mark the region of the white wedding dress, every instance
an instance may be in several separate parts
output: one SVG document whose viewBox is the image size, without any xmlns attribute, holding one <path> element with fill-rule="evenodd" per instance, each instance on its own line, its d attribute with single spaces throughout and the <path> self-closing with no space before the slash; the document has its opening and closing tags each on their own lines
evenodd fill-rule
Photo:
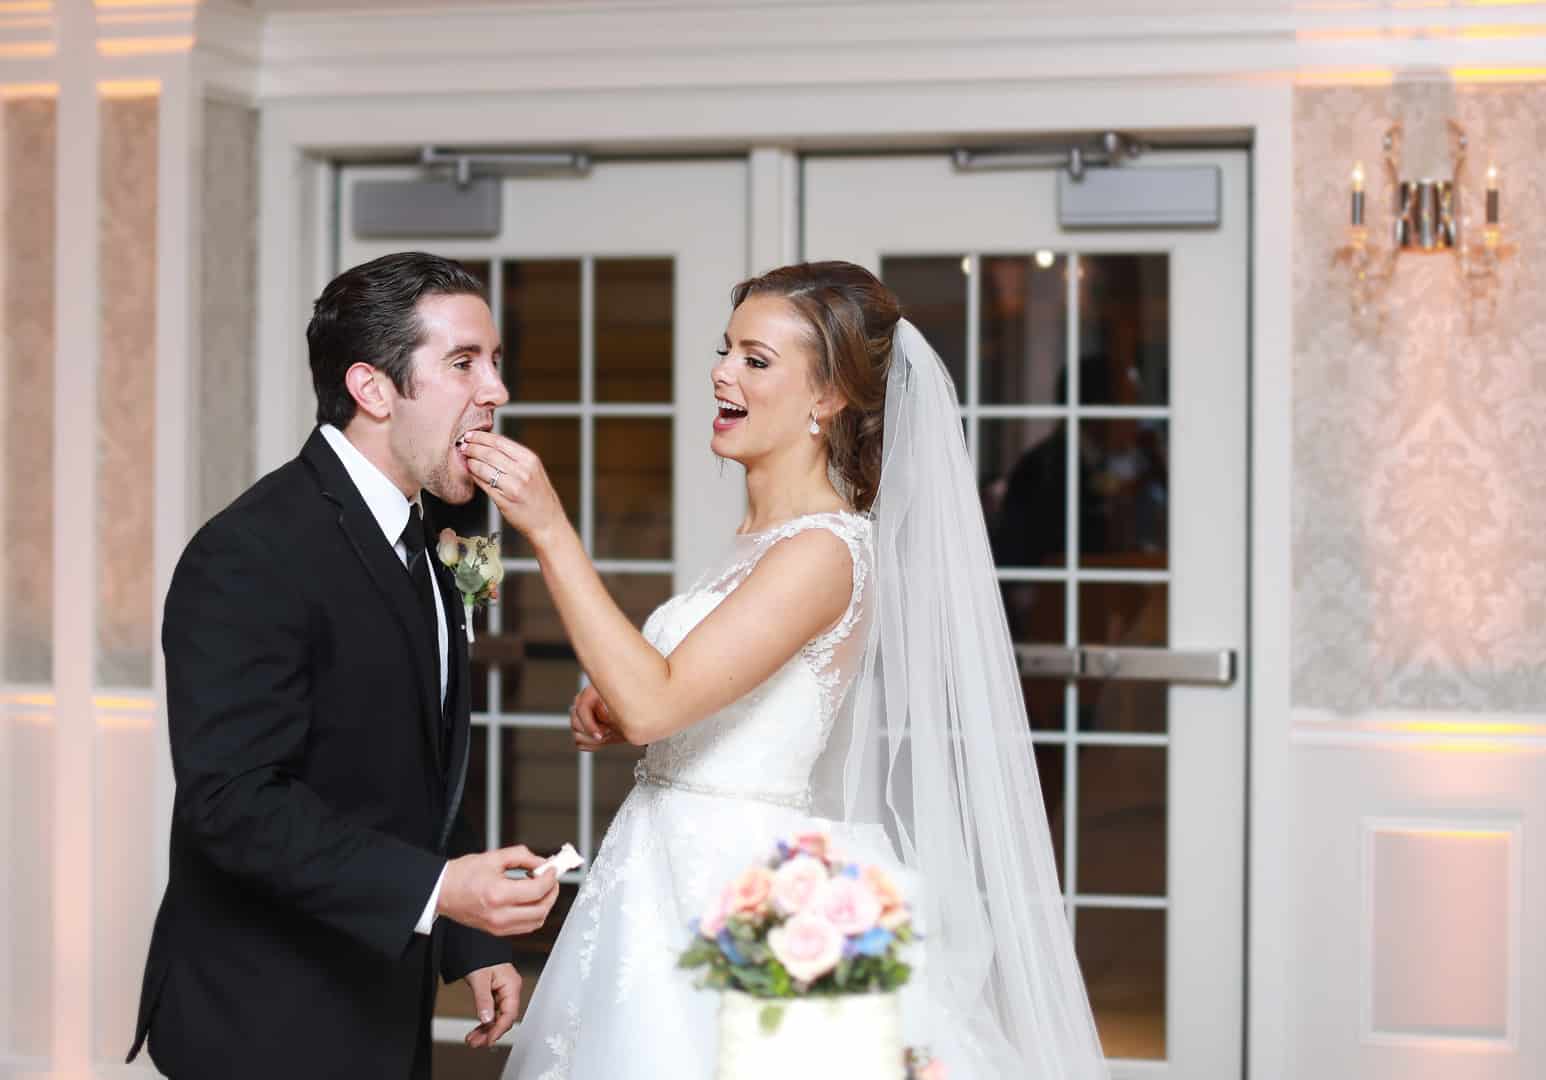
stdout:
<svg viewBox="0 0 1546 1080">
<path fill-rule="evenodd" d="M 710 1080 L 717 1050 L 717 994 L 699 990 L 675 961 L 690 939 L 689 924 L 723 886 L 791 833 L 825 827 L 847 858 L 889 869 L 911 905 L 921 941 L 910 948 L 915 969 L 901 994 L 903 1040 L 942 1057 L 952 1080 L 1110 1080 L 1073 945 L 1030 739 L 1018 668 L 953 384 L 939 356 L 909 321 L 896 323 L 887 378 L 883 462 L 870 516 L 822 513 L 739 538 L 729 566 L 654 612 L 643 632 L 666 655 L 742 582 L 777 541 L 808 529 L 826 529 L 848 545 L 853 584 L 844 616 L 756 689 L 720 713 L 648 748 L 636 787 L 617 814 L 571 910 L 515 1039 L 505 1077 L 520 1080 Z"/>
<path fill-rule="evenodd" d="M 731 565 L 663 604 L 645 623 L 643 635 L 666 656 L 741 583 L 776 542 L 810 529 L 825 529 L 845 541 L 852 560 L 852 592 L 844 615 L 756 689 L 713 716 L 650 746 L 635 772 L 638 783 L 619 810 L 581 887 L 515 1035 L 505 1080 L 590 1080 L 667 1077 L 677 1080 L 712 1077 L 715 1057 L 718 993 L 695 988 L 695 972 L 677 968 L 677 959 L 691 939 L 690 923 L 737 873 L 769 857 L 777 840 L 814 826 L 826 826 L 848 857 L 879 862 L 899 874 L 881 828 L 816 822 L 809 816 L 811 772 L 830 734 L 835 713 L 863 658 L 867 581 L 873 565 L 869 518 L 852 513 L 825 513 L 798 518 L 770 530 L 737 537 Z"/>
</svg>

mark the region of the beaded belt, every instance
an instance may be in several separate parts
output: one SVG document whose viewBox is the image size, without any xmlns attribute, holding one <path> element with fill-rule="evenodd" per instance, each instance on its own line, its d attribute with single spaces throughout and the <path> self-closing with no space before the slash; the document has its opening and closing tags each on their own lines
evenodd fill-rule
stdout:
<svg viewBox="0 0 1546 1080">
<path fill-rule="evenodd" d="M 644 760 L 635 763 L 633 774 L 637 783 L 696 794 L 716 797 L 764 802 L 801 811 L 809 811 L 812 797 L 808 792 L 798 795 L 786 795 L 738 790 L 705 785 L 658 775 L 648 770 Z"/>
</svg>

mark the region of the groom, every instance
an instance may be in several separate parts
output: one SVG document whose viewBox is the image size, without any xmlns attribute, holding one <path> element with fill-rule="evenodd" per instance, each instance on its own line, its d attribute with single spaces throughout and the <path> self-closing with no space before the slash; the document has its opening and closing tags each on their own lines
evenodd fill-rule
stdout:
<svg viewBox="0 0 1546 1080">
<path fill-rule="evenodd" d="M 171 1078 L 428 1078 L 436 978 L 467 978 L 481 1019 L 468 1044 L 489 1047 L 515 1020 L 520 984 L 505 936 L 540 928 L 557 895 L 556 873 L 511 880 L 504 871 L 540 865 L 523 846 L 486 853 L 459 812 L 468 766 L 470 684 L 463 604 L 421 516 L 421 491 L 461 504 L 476 492 L 458 445 L 465 431 L 488 428 L 508 396 L 499 373 L 500 343 L 479 283 L 458 264 L 427 254 L 403 252 L 354 267 L 325 287 L 307 330 L 319 425 L 295 460 L 262 479 L 199 531 L 179 561 L 167 598 L 163 625 L 169 730 L 176 783 L 168 886 L 152 932 L 131 1062 L 147 1038 L 154 1063 Z"/>
</svg>

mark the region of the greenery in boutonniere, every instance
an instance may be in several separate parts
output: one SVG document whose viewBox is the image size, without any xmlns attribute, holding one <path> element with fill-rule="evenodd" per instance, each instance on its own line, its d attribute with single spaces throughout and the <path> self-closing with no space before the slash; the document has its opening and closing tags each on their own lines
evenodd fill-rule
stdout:
<svg viewBox="0 0 1546 1080">
<path fill-rule="evenodd" d="M 438 536 L 437 554 L 441 562 L 452 571 L 455 582 L 463 600 L 468 641 L 473 641 L 473 609 L 498 598 L 499 586 L 504 574 L 497 533 L 484 537 L 460 537 L 452 529 L 443 529 Z"/>
</svg>

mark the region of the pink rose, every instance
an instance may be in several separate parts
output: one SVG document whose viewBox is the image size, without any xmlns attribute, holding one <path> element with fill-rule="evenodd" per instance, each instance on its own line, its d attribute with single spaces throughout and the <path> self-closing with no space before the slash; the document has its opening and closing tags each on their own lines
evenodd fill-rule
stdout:
<svg viewBox="0 0 1546 1080">
<path fill-rule="evenodd" d="M 857 936 L 875 928 L 882 911 L 880 902 L 868 885 L 855 878 L 837 877 L 824 883 L 811 905 L 811 910 L 818 911 L 844 936 Z"/>
<path fill-rule="evenodd" d="M 731 883 L 727 889 L 722 903 L 729 914 L 754 915 L 764 910 L 769 899 L 774 879 L 773 875 L 768 869 L 758 866 L 747 870 Z"/>
<path fill-rule="evenodd" d="M 799 854 L 787 861 L 773 874 L 771 892 L 772 905 L 780 914 L 791 915 L 805 910 L 818 889 L 828 880 L 828 869 L 819 859 L 806 854 Z"/>
<path fill-rule="evenodd" d="M 947 1073 L 942 1059 L 934 1058 L 917 1072 L 915 1080 L 947 1080 Z"/>
<path fill-rule="evenodd" d="M 700 919 L 699 930 L 700 935 L 711 940 L 716 939 L 725 926 L 728 913 L 724 901 L 728 893 L 728 889 L 711 899 L 707 909 Z"/>
<path fill-rule="evenodd" d="M 768 945 L 775 956 L 795 980 L 809 984 L 834 969 L 842 957 L 843 936 L 826 918 L 814 913 L 801 913 L 768 933 Z"/>
</svg>

